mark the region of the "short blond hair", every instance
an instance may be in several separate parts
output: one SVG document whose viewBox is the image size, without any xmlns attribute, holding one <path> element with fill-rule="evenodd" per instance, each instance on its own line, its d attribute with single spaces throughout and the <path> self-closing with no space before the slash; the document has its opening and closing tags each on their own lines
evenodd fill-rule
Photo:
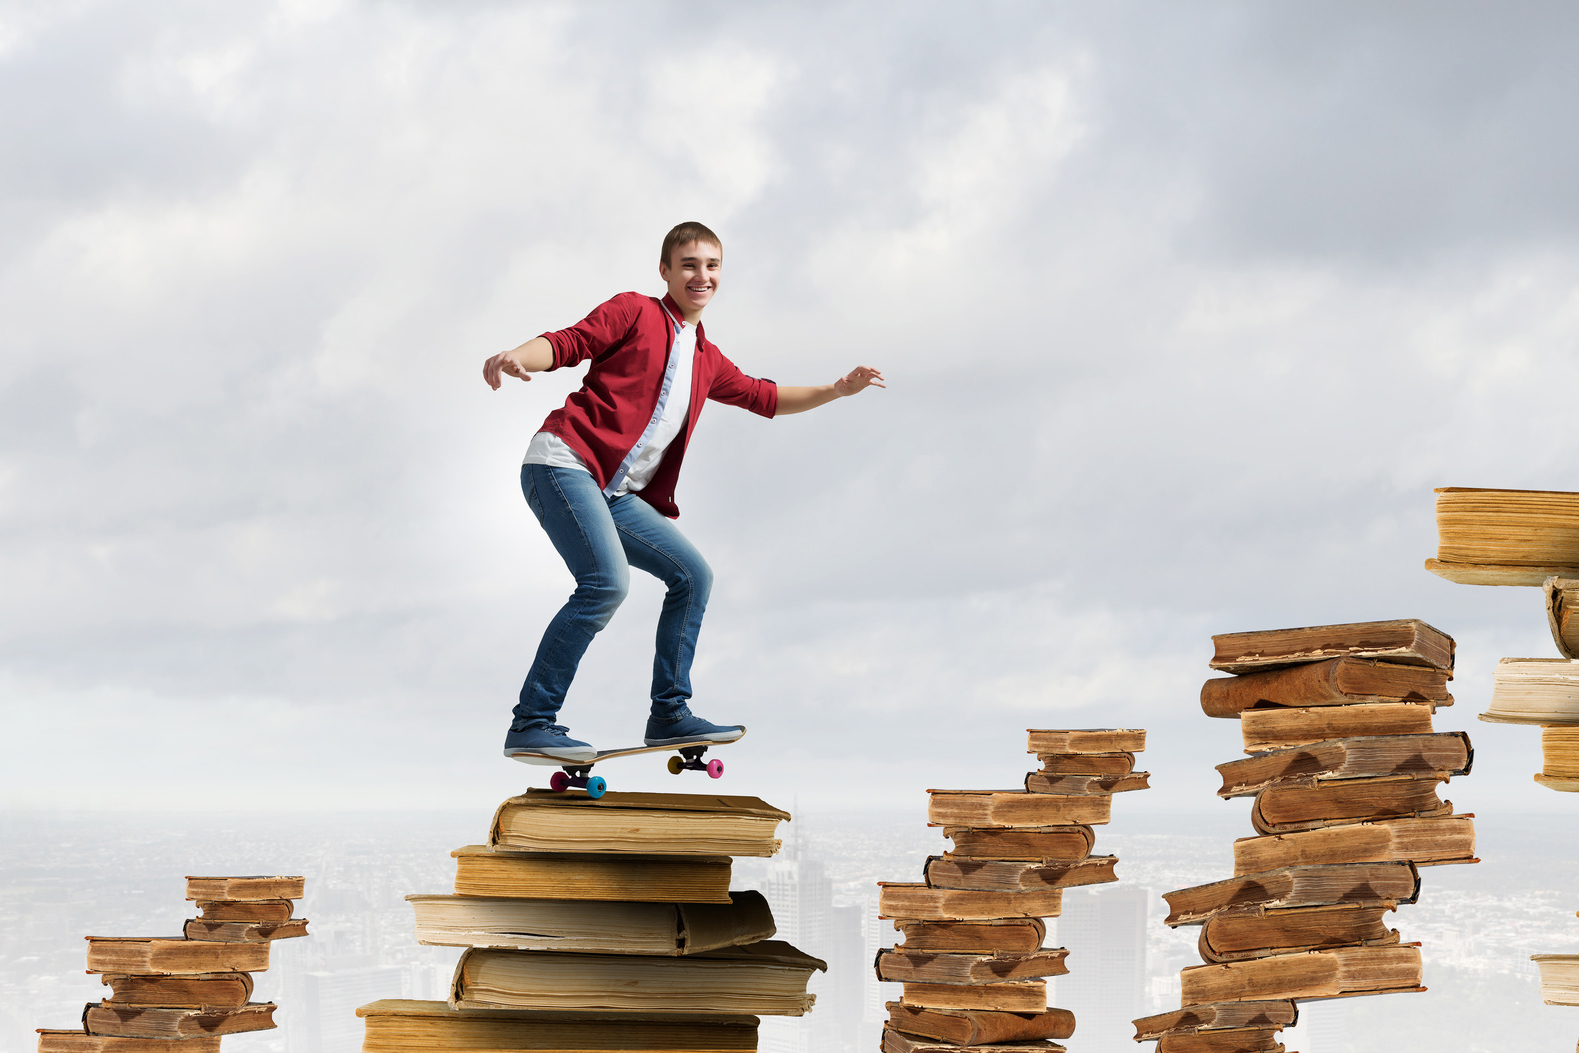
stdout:
<svg viewBox="0 0 1579 1053">
<path fill-rule="evenodd" d="M 660 259 L 660 266 L 672 266 L 672 253 L 676 248 L 695 241 L 709 243 L 717 247 L 721 256 L 722 250 L 721 240 L 711 229 L 699 222 L 687 221 L 679 224 L 670 230 L 663 240 Z"/>
</svg>

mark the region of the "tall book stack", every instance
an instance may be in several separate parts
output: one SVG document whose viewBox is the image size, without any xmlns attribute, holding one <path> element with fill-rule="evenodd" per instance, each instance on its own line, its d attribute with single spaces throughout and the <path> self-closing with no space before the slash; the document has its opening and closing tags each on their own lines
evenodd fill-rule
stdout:
<svg viewBox="0 0 1579 1053">
<path fill-rule="evenodd" d="M 1551 634 L 1560 658 L 1503 658 L 1498 664 L 1491 707 L 1480 716 L 1481 721 L 1540 725 L 1543 765 L 1535 781 L 1553 790 L 1579 792 L 1579 660 L 1579 601 L 1579 492 L 1452 488 L 1437 488 L 1438 556 L 1426 562 L 1427 570 L 1461 584 L 1542 587 Z"/>
<path fill-rule="evenodd" d="M 360 1008 L 366 1053 L 457 1053 L 512 1050 L 659 1051 L 698 1053 L 756 1050 L 759 1015 L 802 1015 L 813 1007 L 806 983 L 825 963 L 771 937 L 776 931 L 766 900 L 756 891 L 729 892 L 733 856 L 771 856 L 779 849 L 775 826 L 791 815 L 754 797 L 610 792 L 594 800 L 584 792 L 533 790 L 504 802 L 495 813 L 487 843 L 457 848 L 454 894 L 410 895 L 419 943 L 462 948 L 448 1001 L 381 1000 Z"/>
<path fill-rule="evenodd" d="M 1144 749 L 1144 730 L 1029 730 L 1029 751 L 1038 755 L 1042 769 L 1028 773 L 1022 790 L 929 790 L 929 824 L 942 827 L 953 848 L 926 861 L 921 883 L 880 883 L 879 911 L 904 936 L 902 945 L 880 952 L 874 965 L 880 980 L 903 983 L 902 1000 L 890 1004 L 883 1039 L 883 1053 L 918 1053 L 967 1048 L 978 1053 L 1063 1049 L 1051 1040 L 1070 1037 L 1076 1024 L 1071 1011 L 1048 1007 L 1045 977 L 1067 973 L 1065 949 L 1044 947 L 1045 918 L 1060 915 L 1062 888 L 1116 881 L 1114 856 L 1093 856 L 1094 826 L 1109 822 L 1112 793 L 1147 788 L 1147 773 L 1134 771 L 1135 753 Z"/>
<path fill-rule="evenodd" d="M 1441 783 L 1469 771 L 1473 752 L 1465 734 L 1432 731 L 1433 710 L 1453 702 L 1446 688 L 1453 669 L 1453 639 L 1416 619 L 1219 635 L 1211 667 L 1234 675 L 1205 681 L 1200 700 L 1207 715 L 1239 719 L 1247 758 L 1218 765 L 1224 798 L 1251 797 L 1254 835 L 1234 842 L 1234 877 L 1166 894 L 1169 926 L 1199 925 L 1202 965 L 1183 969 L 1181 1009 L 1136 1020 L 1137 1040 L 1157 1040 L 1159 1053 L 1256 1053 L 1282 1050 L 1278 1032 L 1294 1023 L 1299 1000 L 1423 990 L 1419 944 L 1403 944 L 1384 919 L 1397 905 L 1417 900 L 1422 866 L 1475 862 L 1472 815 L 1456 815 L 1438 793 Z"/>
<path fill-rule="evenodd" d="M 271 940 L 307 935 L 307 920 L 293 917 L 293 904 L 304 892 L 303 877 L 269 876 L 187 877 L 186 899 L 196 901 L 200 916 L 186 922 L 183 935 L 171 937 L 88 937 L 87 972 L 99 974 L 110 995 L 85 1007 L 81 1030 L 39 1029 L 38 1053 L 218 1053 L 220 1036 L 274 1028 L 274 1003 L 252 1003 L 252 973 L 268 969 Z"/>
</svg>

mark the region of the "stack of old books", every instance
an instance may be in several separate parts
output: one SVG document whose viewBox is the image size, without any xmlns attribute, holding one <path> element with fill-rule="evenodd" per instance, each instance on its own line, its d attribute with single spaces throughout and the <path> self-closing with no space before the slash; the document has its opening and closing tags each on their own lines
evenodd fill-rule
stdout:
<svg viewBox="0 0 1579 1053">
<path fill-rule="evenodd" d="M 1254 835 L 1234 843 L 1235 877 L 1167 894 L 1169 926 L 1201 925 L 1198 947 L 1204 963 L 1181 972 L 1182 1009 L 1137 1020 L 1137 1040 L 1158 1039 L 1160 1053 L 1246 1053 L 1281 1050 L 1277 1034 L 1295 1021 L 1297 1000 L 1423 990 L 1419 946 L 1400 942 L 1385 915 L 1419 895 L 1419 866 L 1475 862 L 1472 815 L 1457 815 L 1437 791 L 1451 777 L 1469 772 L 1473 753 L 1465 734 L 1431 730 L 1435 707 L 1450 705 L 1453 639 L 1417 619 L 1218 635 L 1212 668 L 1235 675 L 1206 681 L 1200 699 L 1208 716 L 1239 718 L 1247 758 L 1221 764 L 1221 797 L 1251 797 Z"/>
<path fill-rule="evenodd" d="M 1438 558 L 1426 561 L 1426 568 L 1457 583 L 1484 585 L 1540 586 L 1544 594 L 1550 632 L 1561 658 L 1503 658 L 1498 666 L 1491 708 L 1479 718 L 1490 722 L 1540 725 L 1542 729 L 1543 771 L 1534 777 L 1536 782 L 1555 790 L 1579 792 L 1579 660 L 1579 613 L 1579 493 L 1442 487 L 1437 492 Z"/>
<path fill-rule="evenodd" d="M 903 944 L 879 953 L 875 965 L 879 980 L 903 983 L 902 1000 L 890 1004 L 883 1044 L 884 1053 L 915 1053 L 963 1048 L 979 1052 L 1063 1049 L 1050 1040 L 1070 1037 L 1075 1019 L 1067 1009 L 1048 1008 L 1045 977 L 1067 973 L 1065 949 L 1044 947 L 1045 918 L 1058 916 L 1064 887 L 1116 881 L 1114 856 L 1093 856 L 1094 825 L 1108 823 L 1113 792 L 1147 788 L 1147 773 L 1134 771 L 1135 753 L 1145 748 L 1144 730 L 1030 730 L 1028 751 L 1038 755 L 1043 767 L 1026 775 L 1024 790 L 930 790 L 929 819 L 953 843 L 949 852 L 927 858 L 921 883 L 880 883 L 879 911 L 903 936 Z"/>
<path fill-rule="evenodd" d="M 612 792 L 595 799 L 582 792 L 532 791 L 504 802 L 495 814 L 487 844 L 457 848 L 454 894 L 411 896 L 419 943 L 466 948 L 456 967 L 449 1001 L 382 1000 L 362 1007 L 366 1053 L 423 1053 L 430 1051 L 574 1050 L 583 1053 L 644 1050 L 702 1053 L 755 1049 L 760 1014 L 800 1016 L 813 1007 L 806 983 L 825 963 L 777 940 L 768 904 L 757 891 L 729 891 L 733 856 L 771 856 L 779 849 L 775 826 L 790 815 L 754 797 Z"/>
<path fill-rule="evenodd" d="M 39 1053 L 146 1053 L 155 1049 L 183 1053 L 218 1053 L 220 1036 L 273 1028 L 274 1003 L 251 1003 L 252 973 L 268 969 L 271 940 L 307 935 L 307 919 L 293 918 L 293 900 L 302 898 L 305 880 L 299 876 L 187 877 L 186 898 L 197 902 L 200 917 L 187 921 L 182 937 L 88 937 L 87 968 L 112 990 L 108 997 L 85 1007 L 82 1030 L 39 1030 Z"/>
</svg>

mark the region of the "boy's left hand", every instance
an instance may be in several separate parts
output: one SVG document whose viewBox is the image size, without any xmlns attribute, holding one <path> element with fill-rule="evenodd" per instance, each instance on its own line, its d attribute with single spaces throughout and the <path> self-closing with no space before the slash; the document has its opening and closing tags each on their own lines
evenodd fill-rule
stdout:
<svg viewBox="0 0 1579 1053">
<path fill-rule="evenodd" d="M 835 391 L 841 397 L 855 394 L 869 386 L 887 388 L 880 371 L 871 367 L 859 366 L 833 384 Z"/>
</svg>

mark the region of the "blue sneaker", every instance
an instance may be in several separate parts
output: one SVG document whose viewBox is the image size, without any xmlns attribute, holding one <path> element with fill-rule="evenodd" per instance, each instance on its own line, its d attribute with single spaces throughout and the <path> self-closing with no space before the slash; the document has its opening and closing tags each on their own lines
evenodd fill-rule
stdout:
<svg viewBox="0 0 1579 1053">
<path fill-rule="evenodd" d="M 519 754 L 541 754 L 558 760 L 570 762 L 592 762 L 596 757 L 597 750 L 589 744 L 569 737 L 567 728 L 559 725 L 534 725 L 524 729 L 511 728 L 506 737 L 503 753 L 507 757 L 514 757 Z"/>
<path fill-rule="evenodd" d="M 687 707 L 679 719 L 670 723 L 658 723 L 650 717 L 646 727 L 645 744 L 650 747 L 659 747 L 699 740 L 714 742 L 732 742 L 743 736 L 746 730 L 744 726 L 737 725 L 727 726 L 716 725 L 691 713 Z"/>
</svg>

